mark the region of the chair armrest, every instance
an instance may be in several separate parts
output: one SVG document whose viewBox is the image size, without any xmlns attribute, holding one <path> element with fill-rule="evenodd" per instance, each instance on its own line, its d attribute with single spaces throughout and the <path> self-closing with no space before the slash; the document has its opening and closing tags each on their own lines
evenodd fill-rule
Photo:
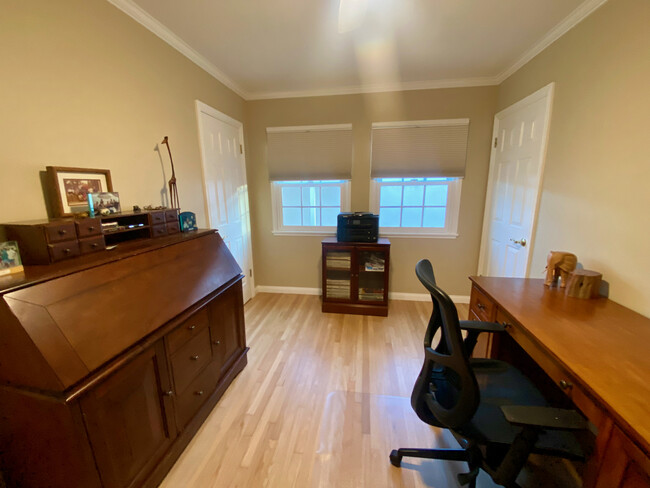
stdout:
<svg viewBox="0 0 650 488">
<path fill-rule="evenodd" d="M 468 356 L 471 356 L 478 339 L 478 337 L 481 332 L 503 332 L 506 328 L 501 324 L 488 322 L 464 320 L 463 321 L 459 321 L 461 330 L 467 331 L 467 336 L 464 341 L 464 343 Z"/>
<path fill-rule="evenodd" d="M 477 321 L 461 320 L 460 325 L 461 330 L 469 331 L 474 331 L 478 333 L 483 332 L 504 332 L 505 330 L 504 325 L 497 323 Z"/>
<path fill-rule="evenodd" d="M 505 416 L 506 420 L 513 425 L 517 425 L 539 427 L 555 430 L 581 430 L 587 428 L 587 422 L 577 411 L 550 407 L 510 405 L 507 405 L 500 407 Z"/>
</svg>

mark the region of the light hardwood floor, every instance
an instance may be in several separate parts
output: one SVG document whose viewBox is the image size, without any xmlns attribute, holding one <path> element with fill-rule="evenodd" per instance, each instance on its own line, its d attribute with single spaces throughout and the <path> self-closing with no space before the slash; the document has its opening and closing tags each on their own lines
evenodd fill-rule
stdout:
<svg viewBox="0 0 650 488">
<path fill-rule="evenodd" d="M 466 469 L 463 463 L 405 459 L 400 469 L 391 466 L 387 457 L 391 449 L 401 447 L 457 447 L 455 440 L 447 432 L 424 425 L 409 408 L 411 390 L 422 363 L 422 339 L 431 310 L 430 302 L 391 301 L 388 318 L 321 313 L 319 296 L 259 294 L 245 306 L 247 339 L 250 349 L 247 366 L 232 384 L 162 484 L 161 488 L 308 487 L 426 487 L 444 488 L 457 486 L 455 476 Z M 543 479 L 553 467 L 542 461 L 533 471 L 540 471 Z M 495 487 L 487 476 L 480 476 L 479 487 Z M 467 305 L 459 305 L 460 318 L 467 318 Z M 562 486 L 543 482 L 528 486 Z"/>
</svg>

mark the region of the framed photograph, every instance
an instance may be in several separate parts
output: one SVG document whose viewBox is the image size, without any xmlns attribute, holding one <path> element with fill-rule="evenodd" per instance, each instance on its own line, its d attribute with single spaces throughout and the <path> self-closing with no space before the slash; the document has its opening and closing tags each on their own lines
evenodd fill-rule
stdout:
<svg viewBox="0 0 650 488">
<path fill-rule="evenodd" d="M 24 268 L 23 268 L 19 252 L 17 241 L 9 241 L 7 242 L 0 242 L 0 276 L 15 273 L 22 272 Z"/>
<path fill-rule="evenodd" d="M 48 166 L 46 170 L 54 217 L 72 216 L 76 213 L 88 211 L 88 193 L 113 192 L 110 170 L 83 168 L 58 167 Z"/>
<path fill-rule="evenodd" d="M 96 214 L 117 213 L 121 211 L 120 207 L 119 194 L 116 192 L 91 192 L 87 194 L 89 210 L 92 217 Z"/>
</svg>

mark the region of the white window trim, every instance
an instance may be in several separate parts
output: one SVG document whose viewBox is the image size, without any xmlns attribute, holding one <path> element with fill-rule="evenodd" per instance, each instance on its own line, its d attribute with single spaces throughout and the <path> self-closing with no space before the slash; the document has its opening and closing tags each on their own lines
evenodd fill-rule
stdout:
<svg viewBox="0 0 650 488">
<path fill-rule="evenodd" d="M 463 178 L 458 178 L 448 183 L 448 192 L 445 228 L 411 227 L 379 227 L 380 236 L 387 237 L 431 238 L 446 238 L 450 239 L 458 237 L 458 219 L 460 211 L 460 198 Z M 371 179 L 370 205 L 372 212 L 379 215 L 380 207 L 380 191 L 381 183 L 376 179 Z M 420 182 L 413 182 L 414 186 Z"/>
<path fill-rule="evenodd" d="M 336 235 L 336 226 L 282 226 L 282 203 L 281 186 L 274 184 L 275 182 L 271 181 L 272 214 L 273 224 L 272 234 L 278 236 L 329 236 Z M 341 212 L 350 212 L 350 181 L 347 180 L 340 184 L 341 190 Z"/>
</svg>

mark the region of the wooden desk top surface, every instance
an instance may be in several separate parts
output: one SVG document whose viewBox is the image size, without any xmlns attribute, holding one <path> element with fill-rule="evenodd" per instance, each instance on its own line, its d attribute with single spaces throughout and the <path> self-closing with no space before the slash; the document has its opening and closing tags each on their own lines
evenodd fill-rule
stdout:
<svg viewBox="0 0 650 488">
<path fill-rule="evenodd" d="M 608 410 L 610 414 L 627 428 L 629 434 L 649 450 L 650 442 L 650 319 L 605 298 L 585 300 L 566 296 L 563 290 L 543 286 L 543 279 L 529 279 L 482 277 L 470 277 L 472 281 L 515 319 L 534 340 L 579 380 L 584 388 L 588 391 Z"/>
</svg>

